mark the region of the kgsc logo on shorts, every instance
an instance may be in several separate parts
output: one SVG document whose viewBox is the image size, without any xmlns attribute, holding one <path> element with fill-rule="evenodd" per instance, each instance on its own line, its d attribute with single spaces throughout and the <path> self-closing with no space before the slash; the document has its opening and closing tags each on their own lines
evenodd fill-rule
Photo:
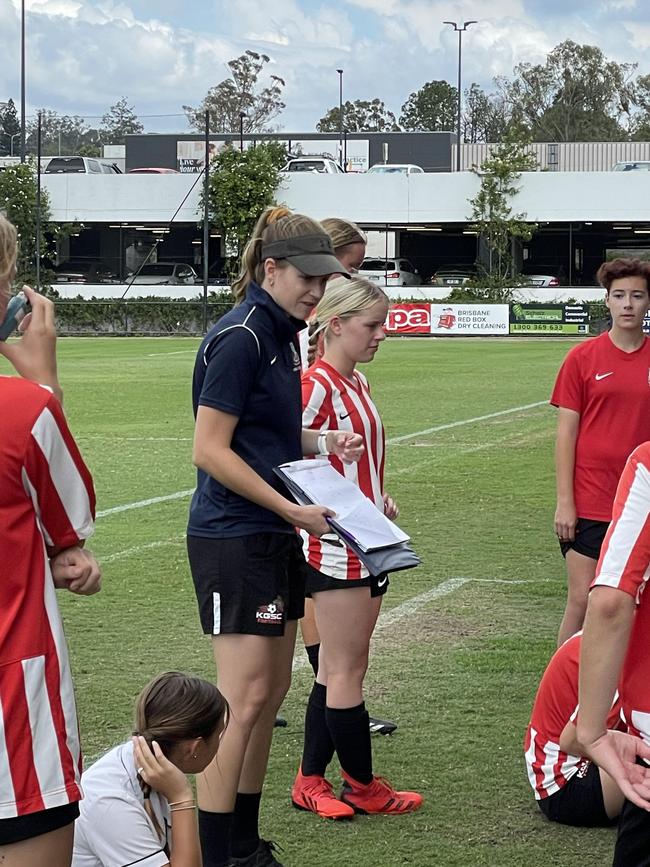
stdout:
<svg viewBox="0 0 650 867">
<path fill-rule="evenodd" d="M 275 625 L 281 624 L 283 620 L 284 604 L 282 598 L 278 596 L 275 600 L 267 605 L 259 606 L 256 612 L 256 620 L 258 624 Z"/>
</svg>

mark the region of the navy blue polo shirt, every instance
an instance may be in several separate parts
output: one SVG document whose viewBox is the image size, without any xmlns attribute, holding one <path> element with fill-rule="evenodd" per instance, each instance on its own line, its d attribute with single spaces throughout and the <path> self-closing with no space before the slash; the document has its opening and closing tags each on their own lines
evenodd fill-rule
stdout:
<svg viewBox="0 0 650 867">
<path fill-rule="evenodd" d="M 210 407 L 239 417 L 231 443 L 232 450 L 264 479 L 284 496 L 289 496 L 283 485 L 273 472 L 275 465 L 302 458 L 301 438 L 302 416 L 300 372 L 301 366 L 295 335 L 306 323 L 288 315 L 258 284 L 250 283 L 245 301 L 224 315 L 207 334 L 200 347 L 194 367 L 192 398 L 195 417 L 199 406 Z M 294 532 L 294 528 L 276 514 L 231 491 L 204 471 L 197 470 L 197 487 L 191 503 L 188 530 L 189 535 L 214 538 L 241 536 L 262 532 Z"/>
</svg>

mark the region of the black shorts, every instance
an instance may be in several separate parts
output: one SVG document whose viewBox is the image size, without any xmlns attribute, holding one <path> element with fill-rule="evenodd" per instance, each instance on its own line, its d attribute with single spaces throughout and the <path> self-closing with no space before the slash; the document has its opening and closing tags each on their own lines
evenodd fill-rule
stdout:
<svg viewBox="0 0 650 867">
<path fill-rule="evenodd" d="M 79 817 L 79 804 L 75 802 L 56 807 L 15 817 L 0 819 L 0 845 L 8 845 L 36 837 L 62 828 L 74 822 Z"/>
<path fill-rule="evenodd" d="M 603 541 L 609 526 L 609 522 L 582 518 L 578 518 L 577 521 L 574 540 L 559 542 L 563 556 L 566 557 L 567 552 L 572 549 L 581 554 L 595 560 L 598 560 Z"/>
<path fill-rule="evenodd" d="M 215 539 L 187 536 L 188 555 L 198 603 L 201 624 L 205 634 L 248 634 L 275 637 L 284 635 L 286 621 L 300 619 L 304 614 L 306 566 L 299 537 L 294 533 L 275 533 L 271 532 L 239 537 Z"/>
<path fill-rule="evenodd" d="M 539 808 L 549 820 L 563 824 L 581 827 L 607 827 L 616 823 L 616 819 L 612 820 L 607 816 L 604 805 L 599 769 L 593 762 L 585 759 L 581 764 L 578 770 L 561 789 L 547 798 L 537 801 Z"/>
<path fill-rule="evenodd" d="M 389 585 L 388 575 L 378 576 L 370 575 L 364 578 L 345 580 L 333 578 L 315 569 L 307 563 L 306 595 L 311 597 L 313 593 L 338 589 L 351 589 L 361 587 L 369 587 L 371 599 L 385 594 Z"/>
</svg>

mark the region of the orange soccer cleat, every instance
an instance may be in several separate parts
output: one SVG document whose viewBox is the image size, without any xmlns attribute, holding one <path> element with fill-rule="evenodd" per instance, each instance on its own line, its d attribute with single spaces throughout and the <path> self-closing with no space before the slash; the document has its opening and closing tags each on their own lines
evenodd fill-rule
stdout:
<svg viewBox="0 0 650 867">
<path fill-rule="evenodd" d="M 333 787 L 325 777 L 320 775 L 303 775 L 301 768 L 293 784 L 291 795 L 293 805 L 299 809 L 313 812 L 324 818 L 333 819 L 351 819 L 354 815 L 354 809 L 336 798 L 333 791 Z"/>
<path fill-rule="evenodd" d="M 364 814 L 401 814 L 415 811 L 422 806 L 423 798 L 420 794 L 408 791 L 395 791 L 385 778 L 374 776 L 370 784 L 362 785 L 342 771 L 344 783 L 341 793 L 341 800 L 353 808 L 354 812 Z"/>
</svg>

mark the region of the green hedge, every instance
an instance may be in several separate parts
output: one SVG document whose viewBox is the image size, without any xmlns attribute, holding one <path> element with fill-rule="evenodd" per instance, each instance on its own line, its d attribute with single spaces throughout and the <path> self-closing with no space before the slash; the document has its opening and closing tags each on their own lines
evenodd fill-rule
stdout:
<svg viewBox="0 0 650 867">
<path fill-rule="evenodd" d="M 195 335 L 203 333 L 204 303 L 200 300 L 136 298 L 126 299 L 79 299 L 55 299 L 55 314 L 58 334 L 63 335 L 94 335 L 98 334 L 119 336 L 130 335 L 165 335 L 180 334 Z M 209 297 L 207 304 L 207 322 L 209 327 L 232 307 L 232 296 Z"/>
</svg>

